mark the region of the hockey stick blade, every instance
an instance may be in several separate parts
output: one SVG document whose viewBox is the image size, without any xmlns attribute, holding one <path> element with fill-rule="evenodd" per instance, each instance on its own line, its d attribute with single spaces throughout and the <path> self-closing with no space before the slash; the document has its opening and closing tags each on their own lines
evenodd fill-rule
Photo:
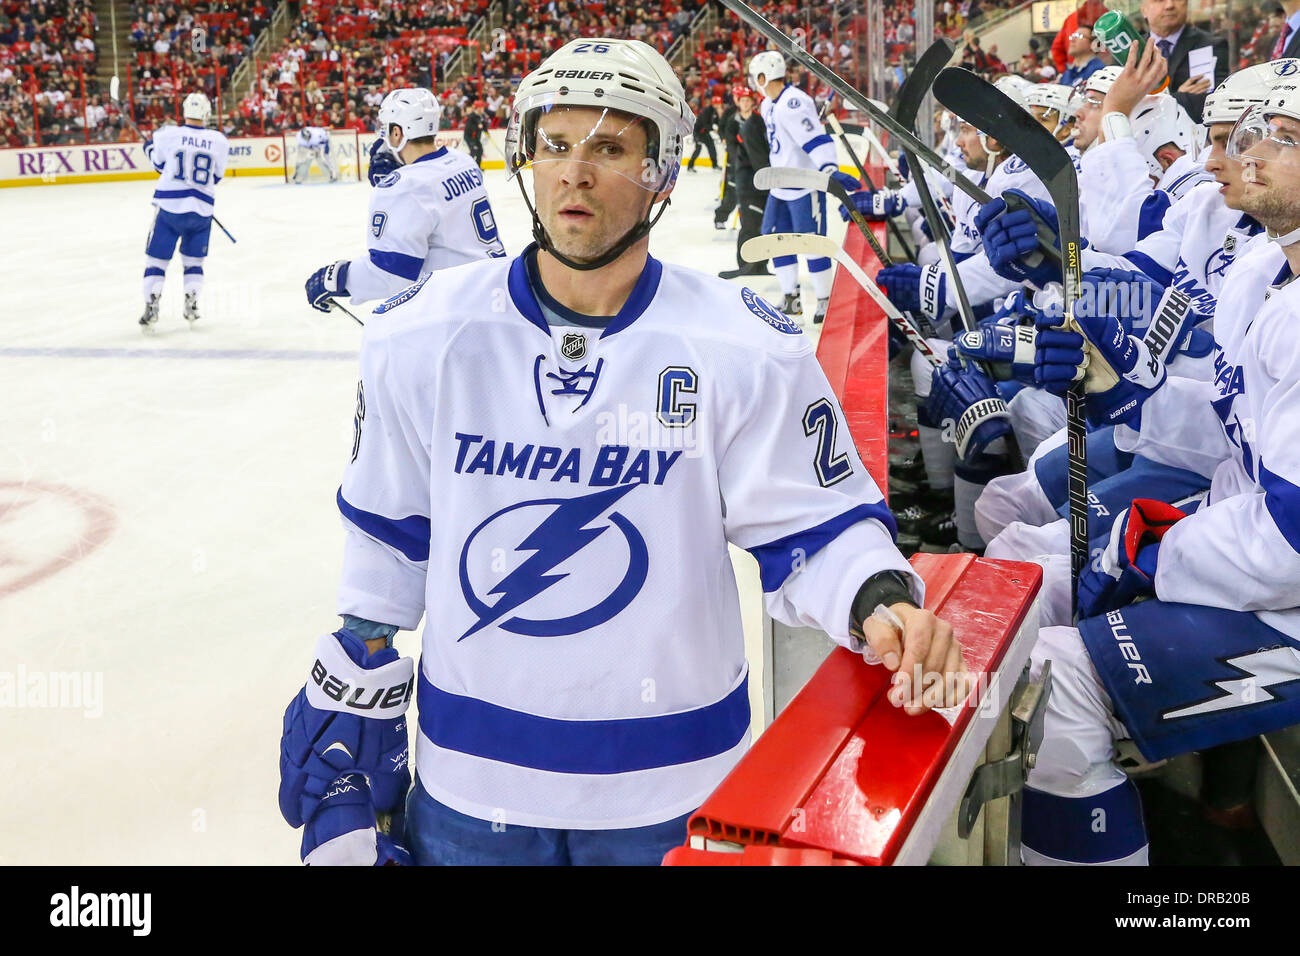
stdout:
<svg viewBox="0 0 1300 956">
<path fill-rule="evenodd" d="M 874 121 L 887 130 L 904 146 L 952 181 L 956 186 L 981 205 L 989 201 L 989 195 L 959 172 L 954 167 L 926 145 L 913 133 L 832 70 L 827 67 L 742 0 L 721 0 L 722 4 L 764 37 L 789 59 L 793 59 L 837 93 L 845 103 L 869 115 Z"/>
<path fill-rule="evenodd" d="M 827 190 L 827 184 L 830 178 L 829 172 L 804 168 L 767 166 L 754 172 L 753 182 L 756 189 L 765 191 L 775 188 L 810 189 L 823 192 Z"/>
<path fill-rule="evenodd" d="M 750 238 L 740 248 L 741 257 L 750 263 L 761 262 L 782 255 L 802 255 L 814 258 L 832 258 L 845 268 L 929 364 L 937 368 L 942 363 L 918 330 L 897 308 L 855 260 L 849 256 L 838 242 L 828 237 L 814 234 L 788 233 L 773 233 Z"/>
<path fill-rule="evenodd" d="M 891 114 L 907 127 L 913 129 L 922 103 L 938 75 L 952 59 L 954 48 L 950 42 L 942 38 L 936 40 L 921 56 L 901 85 Z"/>
</svg>

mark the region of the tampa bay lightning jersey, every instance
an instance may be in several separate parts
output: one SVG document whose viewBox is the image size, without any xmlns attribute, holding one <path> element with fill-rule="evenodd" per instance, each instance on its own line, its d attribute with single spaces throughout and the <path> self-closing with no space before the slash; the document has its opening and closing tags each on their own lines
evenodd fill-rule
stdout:
<svg viewBox="0 0 1300 956">
<path fill-rule="evenodd" d="M 176 214 L 194 212 L 208 217 L 213 214 L 215 186 L 225 174 L 229 148 L 225 135 L 217 130 L 186 126 L 165 126 L 155 131 L 152 137 L 143 144 L 145 155 L 160 175 L 153 197 L 154 204 L 164 211 Z"/>
<path fill-rule="evenodd" d="M 760 113 L 765 123 L 768 137 L 770 165 L 774 167 L 820 169 L 830 165 L 838 169 L 837 151 L 833 140 L 825 131 L 812 98 L 797 87 L 786 85 L 775 99 L 764 99 L 760 106 Z M 797 199 L 809 194 L 809 189 L 776 188 L 770 191 L 772 196 L 781 200 Z"/>
<path fill-rule="evenodd" d="M 363 333 L 355 442 L 338 497 L 347 535 L 338 611 L 411 630 L 425 617 L 418 682 L 416 764 L 420 781 L 435 799 L 473 817 L 531 826 L 598 829 L 653 825 L 695 809 L 739 760 L 748 743 L 747 671 L 740 609 L 728 541 L 757 557 L 768 612 L 788 624 L 820 628 L 847 646 L 851 601 L 864 580 L 885 568 L 902 572 L 919 598 L 922 586 L 892 541 L 893 520 L 858 455 L 811 344 L 796 325 L 748 289 L 650 258 L 626 304 L 603 330 L 547 323 L 521 257 L 466 265 L 427 277 L 379 307 Z"/>
<path fill-rule="evenodd" d="M 1300 637 L 1300 425 L 1300 341 L 1294 333 L 1294 317 L 1300 309 L 1300 282 L 1292 281 L 1282 250 L 1275 244 L 1257 236 L 1229 270 L 1219 295 L 1215 320 L 1214 380 L 1203 381 L 1171 376 L 1143 404 L 1140 433 L 1122 425 L 1116 428 L 1116 447 L 1213 478 L 1206 504 L 1174 525 L 1162 539 L 1154 588 L 1161 600 L 1258 612 L 1261 621 L 1294 637 Z"/>
<path fill-rule="evenodd" d="M 330 135 L 328 130 L 320 127 L 305 127 L 299 131 L 297 138 L 299 148 L 322 149 L 328 154 L 330 143 Z"/>
<path fill-rule="evenodd" d="M 482 172 L 467 154 L 443 147 L 399 168 L 379 181 L 371 192 L 366 238 L 367 254 L 350 261 L 347 283 L 352 303 L 381 299 L 396 295 L 422 275 L 456 265 L 506 255 L 483 182 Z"/>
</svg>

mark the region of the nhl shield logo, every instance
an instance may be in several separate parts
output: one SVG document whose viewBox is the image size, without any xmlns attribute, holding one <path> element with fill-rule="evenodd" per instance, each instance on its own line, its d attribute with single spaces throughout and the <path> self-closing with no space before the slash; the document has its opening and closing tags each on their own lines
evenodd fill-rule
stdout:
<svg viewBox="0 0 1300 956">
<path fill-rule="evenodd" d="M 577 332 L 568 332 L 563 335 L 560 348 L 561 355 L 567 360 L 578 360 L 586 356 L 587 338 L 585 334 Z"/>
<path fill-rule="evenodd" d="M 1223 253 L 1227 256 L 1231 257 L 1235 252 L 1237 241 L 1236 235 L 1229 235 L 1225 237 L 1223 248 Z"/>
</svg>

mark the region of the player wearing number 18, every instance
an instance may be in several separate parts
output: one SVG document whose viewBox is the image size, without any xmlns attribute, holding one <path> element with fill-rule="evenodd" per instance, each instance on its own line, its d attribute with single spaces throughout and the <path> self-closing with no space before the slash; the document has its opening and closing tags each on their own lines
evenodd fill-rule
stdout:
<svg viewBox="0 0 1300 956">
<path fill-rule="evenodd" d="M 467 154 L 436 144 L 442 108 L 429 90 L 405 87 L 386 94 L 379 111 L 380 138 L 371 146 L 369 176 L 372 186 L 366 232 L 367 254 L 317 269 L 306 282 L 307 302 L 321 311 L 328 311 L 331 299 L 349 295 L 353 303 L 387 298 L 398 293 L 427 273 L 470 262 L 505 256 L 479 167 Z"/>
<path fill-rule="evenodd" d="M 184 126 L 164 126 L 143 143 L 144 153 L 160 176 L 152 198 L 157 212 L 147 241 L 143 288 L 146 309 L 138 322 L 146 332 L 157 323 L 166 269 L 179 242 L 183 267 L 184 317 L 191 324 L 199 318 L 197 303 L 203 280 L 203 264 L 207 254 L 214 207 L 214 189 L 225 173 L 228 151 L 227 138 L 219 131 L 205 128 L 212 107 L 206 95 L 196 92 L 184 98 L 183 107 Z"/>
</svg>

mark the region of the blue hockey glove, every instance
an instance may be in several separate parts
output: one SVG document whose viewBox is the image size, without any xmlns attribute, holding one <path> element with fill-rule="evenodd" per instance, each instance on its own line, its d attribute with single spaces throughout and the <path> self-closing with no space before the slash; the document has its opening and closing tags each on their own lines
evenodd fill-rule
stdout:
<svg viewBox="0 0 1300 956">
<path fill-rule="evenodd" d="M 901 311 L 922 313 L 932 320 L 940 319 L 946 310 L 946 277 L 938 264 L 932 264 L 922 267 L 907 262 L 884 267 L 876 276 L 876 282 L 886 293 L 891 302 Z"/>
<path fill-rule="evenodd" d="M 862 183 L 856 178 L 840 170 L 837 165 L 829 163 L 821 167 L 821 171 L 829 173 L 830 178 L 841 184 L 850 194 L 863 189 Z"/>
<path fill-rule="evenodd" d="M 410 783 L 405 713 L 414 689 L 413 662 L 387 647 L 371 654 L 362 639 L 345 628 L 318 641 L 310 679 L 286 709 L 281 743 L 279 805 L 285 820 L 294 827 L 306 825 L 301 852 L 303 860 L 323 849 L 313 860 L 340 861 L 342 856 L 375 851 L 378 829 L 375 814 L 400 810 Z M 339 781 L 354 772 L 366 780 L 363 809 L 355 780 L 349 789 Z M 374 857 L 358 862 L 373 863 Z"/>
<path fill-rule="evenodd" d="M 910 181 L 910 169 L 906 154 L 900 151 L 897 160 L 897 170 L 899 179 L 903 182 Z"/>
<path fill-rule="evenodd" d="M 1150 499 L 1135 499 L 1125 514 L 1112 525 L 1109 541 L 1104 551 L 1080 573 L 1078 589 L 1079 617 L 1090 617 L 1130 604 L 1138 597 L 1155 594 L 1154 583 L 1161 539 L 1176 522 L 1186 516 L 1181 510 L 1166 503 Z"/>
<path fill-rule="evenodd" d="M 358 771 L 350 771 L 331 782 L 305 826 L 301 854 L 306 865 L 414 865 L 408 850 L 392 835 L 379 831 L 376 826 L 377 812 L 373 801 L 371 787 L 366 775 Z"/>
<path fill-rule="evenodd" d="M 974 361 L 988 363 L 995 381 L 1015 380 L 1025 384 L 1035 384 L 1036 330 L 1032 325 L 1011 325 L 989 324 L 968 332 L 958 333 L 949 349 L 950 364 Z"/>
<path fill-rule="evenodd" d="M 1023 323 L 1028 315 L 1031 325 L 1033 321 L 1031 307 L 1032 303 L 1023 289 L 1017 289 L 1002 299 L 1002 304 L 995 312 L 983 319 L 978 320 L 980 326 L 984 327 L 997 326 L 1014 326 Z"/>
<path fill-rule="evenodd" d="M 1018 282 L 1028 282 L 1041 289 L 1050 283 L 1062 281 L 1061 266 L 1043 253 L 1039 247 L 1040 230 L 1050 237 L 1053 247 L 1060 249 L 1059 226 L 1055 207 L 1049 202 L 1031 197 L 1019 190 L 1012 189 L 1003 194 L 1014 197 L 1009 208 L 1007 199 L 994 198 L 977 212 L 974 222 L 980 233 L 988 260 L 996 273 L 1004 278 Z"/>
<path fill-rule="evenodd" d="M 1164 363 L 1176 347 L 1185 329 L 1196 320 L 1187 295 L 1175 289 L 1165 290 L 1141 273 L 1098 268 L 1084 274 L 1081 297 L 1073 313 L 1081 334 L 1056 328 L 1061 321 L 1059 309 L 1040 310 L 1036 317 L 1038 326 L 1035 383 L 1060 395 L 1083 373 L 1087 415 L 1094 425 L 1137 423 L 1142 404 L 1166 378 Z M 1129 329 L 1145 331 L 1143 339 L 1129 333 Z"/>
<path fill-rule="evenodd" d="M 326 313 L 330 310 L 330 302 L 333 298 L 348 295 L 347 280 L 349 264 L 348 260 L 341 260 L 317 270 L 307 281 L 305 285 L 307 299 L 313 308 Z"/>
<path fill-rule="evenodd" d="M 868 189 L 854 193 L 850 196 L 854 206 L 863 217 L 870 221 L 882 221 L 888 218 L 902 214 L 906 207 L 906 203 L 898 192 L 891 190 L 872 190 Z M 851 218 L 848 207 L 841 206 L 839 212 L 842 219 L 847 222 Z"/>
<path fill-rule="evenodd" d="M 370 146 L 369 157 L 368 178 L 372 186 L 377 185 L 378 181 L 399 168 L 403 163 L 388 149 L 384 147 L 383 140 L 381 136 Z"/>
<path fill-rule="evenodd" d="M 969 463 L 981 454 L 988 445 L 1012 431 L 1007 409 L 993 381 L 975 368 L 956 369 L 950 366 L 939 366 L 932 371 L 931 390 L 925 407 L 933 421 L 943 422 L 946 431 L 951 426 L 958 457 Z"/>
</svg>

